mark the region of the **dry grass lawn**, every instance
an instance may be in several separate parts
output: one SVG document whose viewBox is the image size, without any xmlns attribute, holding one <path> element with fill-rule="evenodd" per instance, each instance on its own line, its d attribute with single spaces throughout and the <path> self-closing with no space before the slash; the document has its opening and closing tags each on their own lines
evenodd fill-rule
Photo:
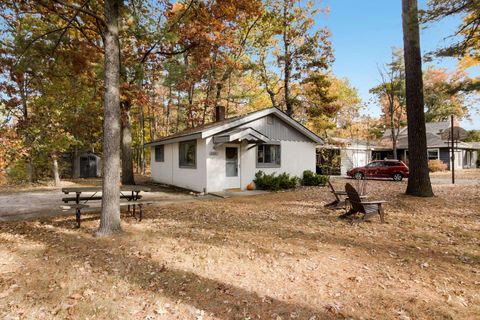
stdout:
<svg viewBox="0 0 480 320">
<path fill-rule="evenodd" d="M 0 231 L 0 319 L 328 319 L 480 319 L 480 186 L 435 186 L 436 198 L 420 199 L 404 196 L 405 183 L 386 181 L 368 181 L 368 187 L 373 199 L 386 199 L 387 224 L 380 224 L 376 217 L 369 223 L 352 224 L 337 219 L 338 212 L 324 209 L 323 205 L 333 199 L 326 188 L 303 188 L 295 191 L 244 198 L 223 199 L 148 208 L 143 222 L 139 223 L 128 217 L 124 217 L 124 233 L 112 238 L 98 239 L 91 236 L 98 224 L 98 215 L 86 215 L 81 229 L 74 229 L 74 217 L 51 218 L 39 221 L 1 223 Z M 346 181 L 337 180 L 338 187 Z"/>
</svg>

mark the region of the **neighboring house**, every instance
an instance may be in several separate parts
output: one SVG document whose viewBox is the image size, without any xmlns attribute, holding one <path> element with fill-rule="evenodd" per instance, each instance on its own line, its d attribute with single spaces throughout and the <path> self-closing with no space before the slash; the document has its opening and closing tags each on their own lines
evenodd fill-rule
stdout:
<svg viewBox="0 0 480 320">
<path fill-rule="evenodd" d="M 285 172 L 293 176 L 303 177 L 303 170 L 310 170 L 315 171 L 315 145 L 324 143 L 319 137 L 298 122 L 294 120 L 278 109 L 274 108 L 265 109 L 234 118 L 225 119 L 225 109 L 217 106 L 216 113 L 216 122 L 190 129 L 152 142 L 146 145 L 151 147 L 151 175 L 153 180 L 162 183 L 178 186 L 200 192 L 215 192 L 231 189 L 244 189 L 254 180 L 256 171 L 261 170 L 267 173 L 281 173 Z"/>
<path fill-rule="evenodd" d="M 449 120 L 442 122 L 438 122 L 426 123 L 427 153 L 429 160 L 440 160 L 446 164 L 450 170 L 452 153 L 449 141 L 449 137 L 451 128 Z M 469 143 L 458 141 L 455 144 L 455 169 L 475 168 L 478 155 L 477 150 Z M 372 155 L 374 159 L 393 158 L 393 151 L 389 132 L 386 132 L 375 148 Z M 397 158 L 408 163 L 408 131 L 406 126 L 400 130 L 397 142 Z M 459 133 L 460 141 L 465 130 L 460 127 L 454 126 L 454 137 Z"/>
</svg>

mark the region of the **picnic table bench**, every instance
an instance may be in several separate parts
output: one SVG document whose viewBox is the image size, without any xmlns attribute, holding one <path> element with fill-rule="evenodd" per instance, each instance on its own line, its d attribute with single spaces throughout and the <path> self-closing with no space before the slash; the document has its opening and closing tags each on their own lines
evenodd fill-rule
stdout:
<svg viewBox="0 0 480 320">
<path fill-rule="evenodd" d="M 89 201 L 101 200 L 102 196 L 96 194 L 102 193 L 102 186 L 94 187 L 70 187 L 62 188 L 62 192 L 66 194 L 75 193 L 75 197 L 65 197 L 61 200 L 66 203 L 71 202 L 75 202 L 75 204 L 64 206 L 63 208 L 67 207 L 70 209 L 75 209 L 77 227 L 80 227 L 81 219 L 81 210 L 91 207 L 86 203 Z M 128 206 L 128 211 L 130 214 L 130 206 L 133 206 L 133 216 L 136 220 L 136 206 L 139 206 L 139 217 L 141 222 L 143 216 L 142 205 L 151 204 L 151 201 L 139 201 L 142 197 L 139 193 L 143 191 L 150 192 L 151 188 L 143 186 L 131 185 L 125 185 L 120 187 L 120 199 L 126 199 L 128 202 L 121 202 L 119 206 Z M 94 193 L 91 195 L 82 196 L 82 193 Z"/>
</svg>

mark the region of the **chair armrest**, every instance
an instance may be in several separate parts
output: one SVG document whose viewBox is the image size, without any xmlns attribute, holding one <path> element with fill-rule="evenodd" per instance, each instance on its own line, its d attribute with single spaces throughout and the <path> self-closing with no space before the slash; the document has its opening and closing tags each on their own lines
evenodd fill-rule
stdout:
<svg viewBox="0 0 480 320">
<path fill-rule="evenodd" d="M 380 204 L 388 202 L 384 200 L 380 200 L 378 201 L 364 201 L 366 202 L 362 201 L 361 204 L 363 205 L 368 204 L 366 205 L 371 204 Z"/>
</svg>

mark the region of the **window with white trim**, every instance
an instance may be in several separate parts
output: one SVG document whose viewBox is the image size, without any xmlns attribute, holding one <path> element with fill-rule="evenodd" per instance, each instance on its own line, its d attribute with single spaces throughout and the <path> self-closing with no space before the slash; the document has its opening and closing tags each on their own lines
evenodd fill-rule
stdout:
<svg viewBox="0 0 480 320">
<path fill-rule="evenodd" d="M 197 144 L 196 140 L 192 140 L 190 141 L 180 142 L 179 145 L 179 167 L 184 168 L 196 168 L 196 148 Z"/>
<path fill-rule="evenodd" d="M 155 162 L 164 162 L 164 145 L 158 145 L 156 146 L 155 147 Z"/>
<path fill-rule="evenodd" d="M 257 167 L 280 167 L 281 163 L 281 146 L 277 144 L 265 144 L 257 146 Z"/>
<path fill-rule="evenodd" d="M 439 150 L 437 149 L 429 149 L 431 150 L 427 150 L 428 158 L 428 160 L 438 160 L 439 158 Z"/>
</svg>

